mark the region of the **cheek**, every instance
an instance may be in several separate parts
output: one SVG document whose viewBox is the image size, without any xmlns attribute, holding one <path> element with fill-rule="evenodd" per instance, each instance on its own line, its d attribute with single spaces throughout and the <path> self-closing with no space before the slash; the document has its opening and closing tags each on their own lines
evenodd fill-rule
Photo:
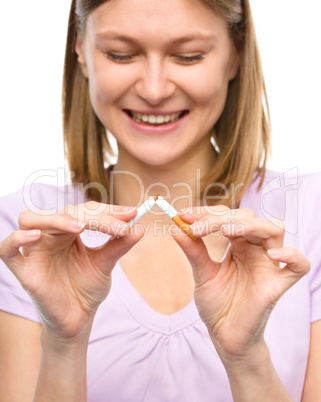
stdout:
<svg viewBox="0 0 321 402">
<path fill-rule="evenodd" d="M 181 85 L 188 85 L 190 97 L 195 100 L 196 103 L 206 107 L 207 105 L 212 104 L 218 105 L 225 102 L 228 85 L 229 81 L 228 76 L 229 71 L 228 68 L 228 62 L 219 55 L 208 60 L 204 60 L 204 62 L 190 69 L 186 66 L 185 74 L 181 76 Z"/>
<path fill-rule="evenodd" d="M 194 105 L 193 107 L 195 112 L 191 114 L 190 118 L 197 127 L 202 127 L 201 129 L 203 133 L 208 133 L 216 123 L 221 115 L 225 107 L 228 90 L 229 81 L 228 76 L 227 63 L 218 63 L 215 59 L 210 62 L 204 63 L 201 65 L 193 73 L 192 69 L 186 72 L 182 85 L 185 83 L 186 92 Z M 187 90 L 186 83 L 188 83 L 188 88 Z"/>
<path fill-rule="evenodd" d="M 112 105 L 128 90 L 129 82 L 129 77 L 125 70 L 120 69 L 109 62 L 103 54 L 91 46 L 88 45 L 87 64 L 90 99 L 93 107 L 97 115 L 104 124 L 107 115 L 108 115 Z"/>
<path fill-rule="evenodd" d="M 209 64 L 195 75 L 193 80 L 190 76 L 189 83 L 190 81 L 189 90 L 189 96 L 193 99 L 195 106 L 199 108 L 204 118 L 210 120 L 209 125 L 213 126 L 223 111 L 226 101 L 229 81 L 226 77 L 224 68 L 218 68 L 215 66 Z"/>
<path fill-rule="evenodd" d="M 118 81 L 112 80 L 110 76 L 107 71 L 96 70 L 90 72 L 89 77 L 89 86 L 90 96 L 93 104 L 97 105 L 102 104 L 109 104 L 120 90 L 119 86 Z"/>
<path fill-rule="evenodd" d="M 122 95 L 122 94 L 126 92 L 127 88 L 125 80 L 120 78 L 118 73 L 117 77 L 113 72 L 112 69 L 101 66 L 94 66 L 89 72 L 89 90 L 91 103 L 95 112 L 104 125 L 107 126 L 112 115 L 113 106 Z"/>
</svg>

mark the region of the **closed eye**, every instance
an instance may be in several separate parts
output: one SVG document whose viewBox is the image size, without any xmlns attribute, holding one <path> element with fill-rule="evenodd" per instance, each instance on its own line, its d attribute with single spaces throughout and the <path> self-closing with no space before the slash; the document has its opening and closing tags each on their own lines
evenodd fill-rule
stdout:
<svg viewBox="0 0 321 402">
<path fill-rule="evenodd" d="M 120 63 L 124 63 L 132 61 L 134 55 L 121 55 L 109 52 L 107 54 L 107 58 L 112 61 Z"/>
<path fill-rule="evenodd" d="M 176 60 L 180 63 L 185 64 L 193 64 L 204 59 L 204 56 L 201 54 L 197 54 L 199 55 L 188 56 L 176 55 L 174 56 Z"/>
<path fill-rule="evenodd" d="M 175 55 L 174 58 L 177 61 L 182 64 L 194 64 L 204 59 L 204 56 L 201 54 L 197 54 L 199 55 L 187 56 L 179 55 Z M 135 55 L 121 55 L 109 52 L 107 54 L 107 58 L 115 62 L 122 63 L 127 63 L 132 61 Z"/>
</svg>

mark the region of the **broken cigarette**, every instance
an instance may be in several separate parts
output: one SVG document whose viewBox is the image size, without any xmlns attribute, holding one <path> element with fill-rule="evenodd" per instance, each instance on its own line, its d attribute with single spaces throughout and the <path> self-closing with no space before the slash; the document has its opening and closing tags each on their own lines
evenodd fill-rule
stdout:
<svg viewBox="0 0 321 402">
<path fill-rule="evenodd" d="M 145 201 L 137 210 L 137 214 L 133 219 L 128 222 L 128 226 L 131 227 L 156 205 L 156 202 L 154 197 L 151 197 Z"/>
<path fill-rule="evenodd" d="M 179 217 L 178 212 L 178 211 L 169 204 L 163 197 L 159 196 L 156 199 L 156 205 L 168 216 L 187 234 L 194 240 L 197 238 L 193 236 L 190 231 L 190 225 L 186 222 L 185 222 Z"/>
</svg>

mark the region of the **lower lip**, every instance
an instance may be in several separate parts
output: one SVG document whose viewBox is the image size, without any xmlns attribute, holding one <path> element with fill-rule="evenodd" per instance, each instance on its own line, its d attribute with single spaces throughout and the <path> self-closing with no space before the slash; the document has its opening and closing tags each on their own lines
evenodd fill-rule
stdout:
<svg viewBox="0 0 321 402">
<path fill-rule="evenodd" d="M 125 111 L 124 113 L 125 115 L 130 124 L 137 130 L 145 134 L 150 135 L 162 135 L 171 133 L 179 128 L 185 121 L 189 113 L 183 114 L 185 115 L 176 121 L 162 125 L 155 126 L 137 122 L 131 118 L 130 117 Z"/>
</svg>

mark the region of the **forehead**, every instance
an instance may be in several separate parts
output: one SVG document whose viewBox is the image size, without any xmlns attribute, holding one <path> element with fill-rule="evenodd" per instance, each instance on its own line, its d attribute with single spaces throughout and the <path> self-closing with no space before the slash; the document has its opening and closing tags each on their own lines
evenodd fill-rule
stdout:
<svg viewBox="0 0 321 402">
<path fill-rule="evenodd" d="M 103 35 L 106 31 L 123 33 L 127 35 L 132 35 L 144 37 L 149 36 L 162 35 L 162 39 L 179 37 L 183 35 L 186 36 L 191 32 L 196 33 L 200 36 L 219 35 L 227 31 L 227 25 L 223 18 L 217 15 L 215 12 L 198 0 L 109 0 L 94 10 L 88 17 L 86 29 L 95 35 Z"/>
</svg>

